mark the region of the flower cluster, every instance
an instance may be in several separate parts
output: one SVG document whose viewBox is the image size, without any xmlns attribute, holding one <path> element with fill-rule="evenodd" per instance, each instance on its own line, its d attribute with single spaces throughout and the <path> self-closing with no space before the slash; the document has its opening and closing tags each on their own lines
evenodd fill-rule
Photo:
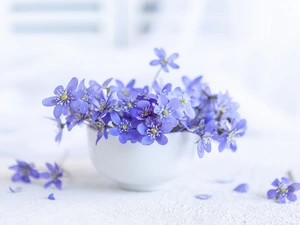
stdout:
<svg viewBox="0 0 300 225">
<path fill-rule="evenodd" d="M 65 88 L 61 85 L 54 89 L 54 96 L 47 98 L 42 101 L 43 105 L 49 107 L 54 107 L 53 114 L 57 122 L 59 130 L 56 141 L 60 142 L 62 135 L 62 131 L 65 127 L 70 131 L 77 125 L 85 123 L 89 126 L 97 130 L 96 145 L 103 136 L 106 140 L 109 135 L 118 136 L 120 143 L 124 144 L 128 142 L 135 143 L 140 143 L 144 145 L 150 145 L 156 142 L 162 146 L 168 143 L 168 133 L 175 132 L 188 132 L 199 137 L 197 144 L 198 156 L 203 158 L 204 152 L 211 152 L 211 140 L 218 141 L 220 152 L 227 148 L 235 152 L 237 148 L 236 139 L 244 135 L 246 127 L 246 120 L 240 118 L 238 111 L 238 104 L 232 101 L 228 93 L 213 94 L 207 84 L 202 81 L 202 75 L 191 81 L 187 76 L 182 77 L 183 87 L 173 87 L 171 83 L 163 85 L 159 84 L 156 79 L 161 71 L 169 72 L 167 66 L 177 70 L 179 66 L 173 62 L 179 55 L 175 53 L 168 57 L 166 53 L 163 49 L 155 49 L 154 52 L 160 58 L 149 63 L 154 66 L 160 65 L 160 69 L 156 75 L 154 81 L 150 87 L 135 87 L 135 80 L 130 81 L 126 86 L 121 80 L 115 80 L 115 85 L 111 85 L 112 79 L 108 79 L 104 83 L 100 84 L 95 81 L 90 81 L 87 87 L 84 79 L 79 83 L 78 79 L 74 76 Z M 64 116 L 64 123 L 61 122 Z"/>
<path fill-rule="evenodd" d="M 31 183 L 30 177 L 32 177 L 36 179 L 42 178 L 48 180 L 44 187 L 47 188 L 52 184 L 54 184 L 56 188 L 61 189 L 62 185 L 62 183 L 60 179 L 63 175 L 63 171 L 55 162 L 53 166 L 49 163 L 46 163 L 47 169 L 48 167 L 49 172 L 41 172 L 41 173 L 36 170 L 34 164 L 29 164 L 23 161 L 21 161 L 17 160 L 17 165 L 15 165 L 8 168 L 15 171 L 15 173 L 11 179 L 14 182 L 18 182 Z"/>
</svg>

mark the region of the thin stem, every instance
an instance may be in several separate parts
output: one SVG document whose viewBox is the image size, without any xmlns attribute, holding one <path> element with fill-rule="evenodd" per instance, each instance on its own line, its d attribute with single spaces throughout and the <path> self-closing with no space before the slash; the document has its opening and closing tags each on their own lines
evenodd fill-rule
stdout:
<svg viewBox="0 0 300 225">
<path fill-rule="evenodd" d="M 151 84 L 150 91 L 149 93 L 151 93 L 153 89 L 153 85 L 156 80 L 158 77 L 162 69 L 162 67 L 160 67 L 160 68 L 157 72 Z"/>
</svg>

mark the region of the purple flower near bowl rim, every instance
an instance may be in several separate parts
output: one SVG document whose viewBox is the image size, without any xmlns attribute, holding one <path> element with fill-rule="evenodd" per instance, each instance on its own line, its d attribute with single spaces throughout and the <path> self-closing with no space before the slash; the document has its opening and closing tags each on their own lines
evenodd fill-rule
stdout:
<svg viewBox="0 0 300 225">
<path fill-rule="evenodd" d="M 234 153 L 237 149 L 236 140 L 234 139 L 244 136 L 247 122 L 245 119 L 243 119 L 238 122 L 235 120 L 232 121 L 232 127 L 230 131 L 227 131 L 225 132 L 218 138 L 220 143 L 219 146 L 219 151 L 221 152 L 228 146 Z"/>
<path fill-rule="evenodd" d="M 163 134 L 166 134 L 170 132 L 173 128 L 173 125 L 170 123 L 162 123 L 158 121 L 153 121 L 149 119 L 148 118 L 145 122 L 138 125 L 137 129 L 140 134 L 144 136 L 143 137 L 140 142 L 144 145 L 151 145 L 155 140 L 158 144 L 163 145 L 167 144 L 168 140 L 166 136 Z"/>
<path fill-rule="evenodd" d="M 70 107 L 70 104 L 77 99 L 78 99 L 84 96 L 84 92 L 80 90 L 81 91 L 76 91 L 76 90 L 78 83 L 78 79 L 74 76 L 68 84 L 66 88 L 65 88 L 61 85 L 55 88 L 54 93 L 57 96 L 49 97 L 47 98 L 42 101 L 42 104 L 47 107 L 51 107 L 54 106 L 54 109 L 53 114 L 55 118 L 59 118 L 62 114 L 67 115 L 69 111 Z"/>
</svg>

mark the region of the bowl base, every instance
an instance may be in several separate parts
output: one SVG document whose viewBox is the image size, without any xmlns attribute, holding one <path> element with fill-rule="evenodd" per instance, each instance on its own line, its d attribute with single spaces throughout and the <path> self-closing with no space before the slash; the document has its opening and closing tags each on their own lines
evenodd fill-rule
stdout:
<svg viewBox="0 0 300 225">
<path fill-rule="evenodd" d="M 140 185 L 126 184 L 122 184 L 118 183 L 118 187 L 123 190 L 127 191 L 138 192 L 147 192 L 158 191 L 164 189 L 166 186 L 166 184 L 150 185 Z"/>
</svg>

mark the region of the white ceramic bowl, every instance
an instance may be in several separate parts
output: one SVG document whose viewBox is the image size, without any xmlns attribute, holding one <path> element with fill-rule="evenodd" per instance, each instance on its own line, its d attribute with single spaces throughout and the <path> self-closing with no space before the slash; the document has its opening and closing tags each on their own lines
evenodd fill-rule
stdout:
<svg viewBox="0 0 300 225">
<path fill-rule="evenodd" d="M 175 133 L 167 134 L 169 142 L 163 146 L 156 143 L 149 146 L 145 146 L 139 143 L 134 144 L 130 143 L 122 144 L 118 141 L 118 137 L 110 136 L 107 140 L 103 138 L 95 145 L 97 131 L 90 128 L 88 128 L 89 147 L 92 161 L 97 170 L 106 177 L 117 183 L 120 188 L 123 189 L 133 191 L 153 191 L 161 189 L 164 187 L 166 183 L 179 176 L 190 165 L 196 154 L 196 146 L 197 136 L 193 134 L 185 132 L 181 133 Z"/>
</svg>

